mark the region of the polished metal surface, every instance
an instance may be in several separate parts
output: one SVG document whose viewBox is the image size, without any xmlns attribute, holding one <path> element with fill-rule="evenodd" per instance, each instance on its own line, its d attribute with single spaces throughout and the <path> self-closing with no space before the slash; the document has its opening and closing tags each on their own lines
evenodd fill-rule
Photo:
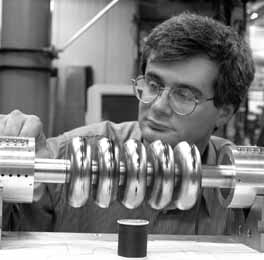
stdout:
<svg viewBox="0 0 264 260">
<path fill-rule="evenodd" d="M 152 208 L 157 210 L 162 209 L 168 205 L 171 201 L 173 195 L 174 187 L 174 156 L 173 151 L 170 145 L 166 144 L 159 140 L 157 140 L 149 145 L 147 152 L 148 160 L 152 165 L 153 173 L 152 182 L 147 190 L 148 196 L 147 194 L 149 204 Z"/>
<path fill-rule="evenodd" d="M 57 159 L 48 159 L 36 158 L 35 161 L 34 165 L 35 179 L 35 183 L 65 183 L 70 181 L 66 178 L 69 178 L 69 172 L 71 167 L 71 163 L 69 160 Z"/>
<path fill-rule="evenodd" d="M 215 187 L 222 188 L 229 188 L 233 187 L 234 184 L 233 179 L 235 175 L 235 166 L 231 165 L 203 165 L 202 168 L 202 187 L 206 187 L 217 188 Z"/>
<path fill-rule="evenodd" d="M 144 145 L 140 141 L 131 139 L 124 143 L 123 152 L 126 171 L 126 178 L 125 182 L 124 187 L 121 192 L 121 201 L 124 206 L 130 209 L 138 208 L 143 201 L 145 197 L 146 190 L 147 174 L 146 175 L 147 169 L 147 158 L 146 149 Z"/>
<path fill-rule="evenodd" d="M 107 138 L 102 138 L 96 142 L 95 149 L 95 159 L 98 163 L 98 172 L 97 183 L 95 183 L 94 192 L 93 194 L 95 203 L 99 206 L 103 208 L 109 207 L 112 201 L 116 199 L 118 190 L 118 171 L 117 171 L 119 164 L 119 150 L 117 146 L 113 141 Z"/>
<path fill-rule="evenodd" d="M 34 138 L 12 137 L 0 137 L 0 185 L 3 189 L 2 197 L 4 201 L 11 202 L 33 202 L 34 175 L 35 144 Z"/>
<path fill-rule="evenodd" d="M 67 197 L 69 205 L 73 207 L 80 207 L 84 205 L 87 201 L 89 197 L 90 192 L 91 180 L 91 154 L 92 150 L 90 144 L 86 141 L 84 137 L 74 137 L 68 146 L 68 152 L 67 150 L 68 158 L 71 161 L 70 176 L 67 186 Z"/>
<path fill-rule="evenodd" d="M 2 190 L 3 201 L 12 202 L 33 202 L 34 183 L 66 183 L 67 198 L 70 205 L 74 207 L 82 207 L 89 198 L 90 194 L 97 205 L 104 208 L 109 207 L 114 200 L 120 200 L 125 207 L 133 209 L 141 205 L 146 198 L 151 208 L 159 210 L 168 206 L 185 210 L 189 209 L 195 205 L 200 194 L 201 188 L 217 188 L 218 198 L 223 207 L 235 207 L 239 208 L 250 207 L 254 202 L 257 195 L 264 196 L 264 148 L 258 147 L 224 146 L 220 152 L 217 165 L 201 165 L 199 152 L 195 145 L 190 145 L 186 142 L 179 143 L 173 150 L 169 145 L 157 140 L 146 148 L 140 141 L 131 139 L 124 143 L 122 149 L 113 141 L 107 138 L 101 138 L 94 142 L 85 137 L 76 137 L 72 139 L 67 148 L 65 159 L 51 159 L 35 158 L 35 142 L 33 138 L 13 137 L 0 137 L 0 186 Z"/>
<path fill-rule="evenodd" d="M 225 146 L 220 152 L 218 160 L 218 164 L 225 165 L 232 165 L 234 169 L 232 181 L 232 184 L 230 188 L 217 188 L 218 198 L 221 204 L 225 207 L 238 208 L 242 208 L 249 207 L 253 204 L 255 199 L 258 192 L 257 186 L 261 188 L 260 190 L 261 192 L 263 188 L 264 178 L 264 152 L 263 148 L 255 147 L 227 146 Z"/>
<path fill-rule="evenodd" d="M 176 194 L 174 198 L 174 202 L 178 209 L 185 210 L 192 208 L 195 204 L 200 194 L 201 190 L 201 161 L 199 152 L 196 146 L 190 145 L 186 142 L 181 142 L 175 146 L 174 151 L 175 164 L 177 165 L 177 171 L 181 174 L 181 179 L 178 186 L 175 187 L 176 191 Z"/>
</svg>

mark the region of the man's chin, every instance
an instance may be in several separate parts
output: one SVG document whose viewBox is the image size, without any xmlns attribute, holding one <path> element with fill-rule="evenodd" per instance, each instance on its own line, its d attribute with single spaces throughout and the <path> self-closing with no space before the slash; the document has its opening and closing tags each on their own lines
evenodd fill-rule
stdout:
<svg viewBox="0 0 264 260">
<path fill-rule="evenodd" d="M 144 144 L 149 144 L 157 140 L 161 140 L 165 143 L 167 143 L 171 145 L 171 146 L 175 146 L 180 139 L 180 136 L 178 136 L 178 132 L 175 131 L 177 130 L 172 130 L 168 128 L 166 131 L 152 128 L 147 122 L 141 122 L 140 126 L 141 130 L 142 138 L 144 140 Z"/>
</svg>

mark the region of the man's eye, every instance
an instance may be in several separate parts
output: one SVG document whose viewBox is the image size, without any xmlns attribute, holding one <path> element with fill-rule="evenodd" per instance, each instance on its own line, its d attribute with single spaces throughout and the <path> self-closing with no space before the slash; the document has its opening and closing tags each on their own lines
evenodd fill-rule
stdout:
<svg viewBox="0 0 264 260">
<path fill-rule="evenodd" d="M 157 82 L 150 80 L 146 82 L 149 88 L 150 89 L 155 91 L 156 90 L 160 88 L 160 84 L 157 83 Z"/>
<path fill-rule="evenodd" d="M 195 98 L 194 94 L 188 89 L 179 88 L 175 89 L 174 93 L 181 97 L 185 99 L 191 100 L 195 99 Z"/>
</svg>

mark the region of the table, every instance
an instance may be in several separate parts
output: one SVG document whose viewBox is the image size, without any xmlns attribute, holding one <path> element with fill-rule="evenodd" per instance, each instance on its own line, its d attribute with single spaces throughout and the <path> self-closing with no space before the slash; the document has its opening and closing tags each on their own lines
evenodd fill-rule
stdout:
<svg viewBox="0 0 264 260">
<path fill-rule="evenodd" d="M 73 233 L 56 233 L 34 232 L 3 232 L 2 237 L 0 253 L 0 259 L 22 259 L 47 260 L 70 259 L 81 260 L 105 259 L 109 260 L 116 259 L 129 259 L 117 256 L 117 234 L 95 234 Z M 145 259 L 182 260 L 196 259 L 209 260 L 225 260 L 230 259 L 234 260 L 247 259 L 264 259 L 264 253 L 258 252 L 239 242 L 231 236 L 197 236 L 149 235 L 148 240 L 148 253 Z"/>
</svg>

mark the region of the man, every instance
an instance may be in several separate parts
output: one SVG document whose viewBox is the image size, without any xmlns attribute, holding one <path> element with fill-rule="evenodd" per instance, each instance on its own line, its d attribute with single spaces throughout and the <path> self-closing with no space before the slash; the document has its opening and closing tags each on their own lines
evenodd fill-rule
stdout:
<svg viewBox="0 0 264 260">
<path fill-rule="evenodd" d="M 147 39 L 142 56 L 142 75 L 133 81 L 135 92 L 139 100 L 139 113 L 138 122 L 128 122 L 120 124 L 105 122 L 82 127 L 46 141 L 42 131 L 42 125 L 38 118 L 23 114 L 17 111 L 1 118 L 0 135 L 35 136 L 37 141 L 37 155 L 43 157 L 63 157 L 68 142 L 75 136 L 88 136 L 92 138 L 106 136 L 121 144 L 131 138 L 142 140 L 146 146 L 155 140 L 160 139 L 173 147 L 181 141 L 186 141 L 197 146 L 202 156 L 203 164 L 216 164 L 217 153 L 222 146 L 229 141 L 211 136 L 216 129 L 226 124 L 238 107 L 245 96 L 254 76 L 254 68 L 249 46 L 232 29 L 210 18 L 185 13 L 168 20 L 155 28 Z M 36 189 L 36 195 L 39 188 L 44 194 L 39 201 L 32 204 L 16 204 L 7 210 L 4 219 L 6 228 L 18 230 L 30 230 L 74 232 L 116 232 L 116 220 L 122 218 L 144 218 L 150 220 L 150 233 L 195 234 L 224 234 L 233 221 L 232 211 L 222 208 L 218 202 L 214 189 L 204 189 L 201 197 L 196 205 L 190 210 L 182 211 L 173 207 L 173 203 L 164 210 L 158 211 L 151 208 L 145 203 L 136 209 L 129 210 L 116 201 L 107 209 L 100 208 L 90 199 L 83 208 L 74 209 L 67 205 L 65 185 L 42 185 Z"/>
</svg>

